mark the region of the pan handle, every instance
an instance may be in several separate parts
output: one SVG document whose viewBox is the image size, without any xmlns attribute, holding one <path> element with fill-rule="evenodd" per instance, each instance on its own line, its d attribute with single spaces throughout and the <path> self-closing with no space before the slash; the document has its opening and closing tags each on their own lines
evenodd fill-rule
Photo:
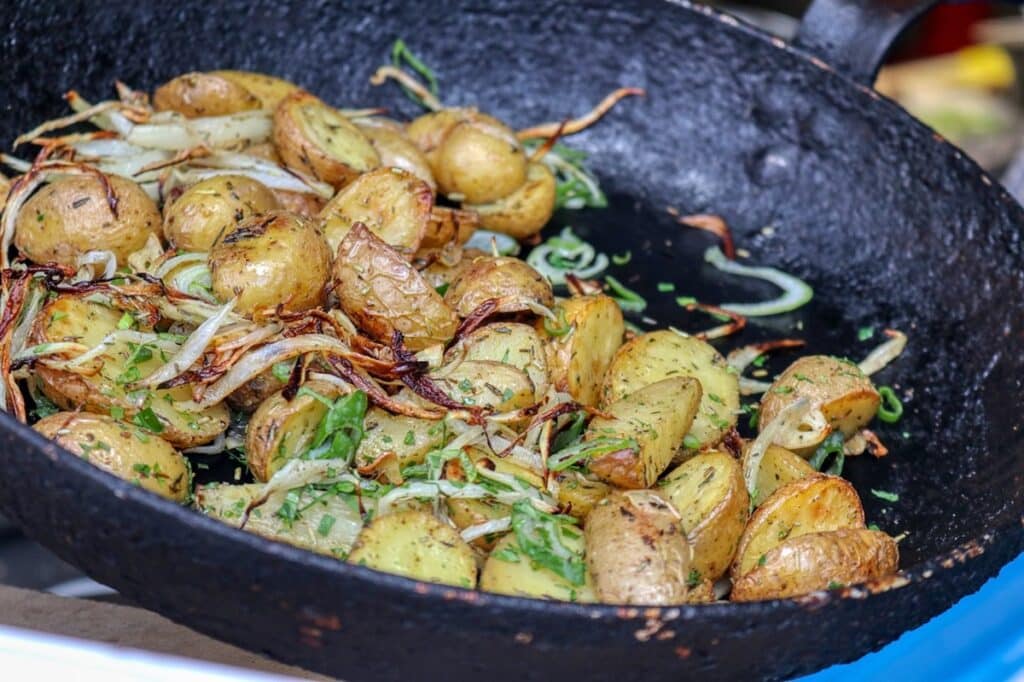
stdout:
<svg viewBox="0 0 1024 682">
<path fill-rule="evenodd" d="M 901 33 L 931 7 L 938 4 L 938 0 L 814 0 L 803 17 L 794 44 L 819 57 L 838 71 L 863 84 L 871 86 L 886 55 Z"/>
</svg>

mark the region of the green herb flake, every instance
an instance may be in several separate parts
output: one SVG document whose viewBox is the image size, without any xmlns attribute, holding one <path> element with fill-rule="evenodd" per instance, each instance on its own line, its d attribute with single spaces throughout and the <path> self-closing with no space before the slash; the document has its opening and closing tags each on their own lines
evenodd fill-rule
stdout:
<svg viewBox="0 0 1024 682">
<path fill-rule="evenodd" d="M 271 372 L 275 379 L 283 383 L 287 382 L 290 378 L 295 362 L 295 360 L 278 362 L 272 366 Z"/>
<path fill-rule="evenodd" d="M 471 382 L 468 378 L 464 378 L 458 383 L 458 387 L 462 392 L 467 393 L 472 391 L 473 387 Z"/>
<path fill-rule="evenodd" d="M 871 489 L 870 492 L 876 497 L 880 499 L 892 503 L 896 503 L 899 499 L 899 495 L 895 493 L 883 490 Z"/>
<path fill-rule="evenodd" d="M 692 434 L 687 434 L 683 440 L 684 447 L 691 450 L 695 450 L 699 448 L 701 444 L 699 438 L 698 438 Z"/>
<path fill-rule="evenodd" d="M 135 319 L 131 312 L 125 311 L 117 324 L 117 328 L 120 330 L 125 330 L 132 329 L 135 324 Z"/>
<path fill-rule="evenodd" d="M 350 463 L 365 434 L 365 415 L 368 408 L 368 400 L 365 392 L 359 390 L 341 397 L 330 403 L 328 410 L 318 425 L 310 447 L 301 455 L 302 459 L 312 460 L 319 459 L 341 460 Z"/>
<path fill-rule="evenodd" d="M 164 425 L 151 407 L 147 407 L 133 415 L 132 422 L 136 425 L 153 433 L 158 434 L 164 432 Z"/>
<path fill-rule="evenodd" d="M 687 579 L 687 585 L 689 588 L 693 588 L 697 586 L 701 581 L 701 575 L 699 571 L 695 568 L 690 570 Z"/>
<path fill-rule="evenodd" d="M 446 293 L 450 287 L 450 282 L 446 282 L 434 288 L 439 295 L 443 297 Z"/>
<path fill-rule="evenodd" d="M 403 441 L 405 445 L 410 446 L 414 445 L 416 440 L 415 434 L 411 429 L 406 433 Z"/>
<path fill-rule="evenodd" d="M 676 298 L 676 303 L 681 307 L 687 307 L 697 304 L 697 299 L 693 297 L 689 296 L 682 296 Z"/>
<path fill-rule="evenodd" d="M 766 565 L 766 562 L 767 558 L 765 554 L 761 554 L 757 562 L 758 566 L 762 566 Z"/>
<path fill-rule="evenodd" d="M 858 341 L 864 342 L 870 339 L 874 336 L 875 332 L 874 327 L 866 326 L 858 329 L 857 336 Z"/>
<path fill-rule="evenodd" d="M 783 395 L 790 394 L 794 392 L 794 388 L 789 386 L 781 386 L 773 389 L 773 393 Z"/>
<path fill-rule="evenodd" d="M 766 355 L 762 354 L 757 356 L 752 362 L 751 365 L 757 368 L 762 368 L 766 363 L 767 359 Z"/>
<path fill-rule="evenodd" d="M 329 514 L 324 514 L 321 518 L 317 530 L 318 534 L 323 537 L 328 536 L 336 522 L 335 517 Z"/>
<path fill-rule="evenodd" d="M 674 283 L 668 282 L 658 282 L 657 285 L 657 290 L 662 293 L 674 292 L 675 288 Z"/>
<path fill-rule="evenodd" d="M 872 524 L 868 524 L 867 528 L 870 530 L 875 531 L 880 531 L 880 529 L 878 525 L 874 523 L 870 523 Z"/>
<path fill-rule="evenodd" d="M 500 550 L 494 551 L 490 556 L 498 560 L 510 563 L 520 563 L 520 554 L 510 547 L 507 547 Z"/>
<path fill-rule="evenodd" d="M 830 581 L 827 588 L 829 591 L 833 591 L 845 588 L 843 584 L 835 581 Z"/>
<path fill-rule="evenodd" d="M 612 254 L 611 259 L 614 264 L 618 266 L 626 265 L 631 261 L 632 255 L 631 251 L 628 250 L 622 254 Z"/>
<path fill-rule="evenodd" d="M 512 505 L 511 524 L 519 550 L 537 565 L 553 572 L 575 586 L 585 585 L 586 569 L 582 552 L 572 551 L 562 540 L 562 529 L 576 521 L 563 516 L 549 514 L 539 511 L 527 500 L 521 500 Z"/>
<path fill-rule="evenodd" d="M 123 408 L 115 405 L 110 407 L 110 416 L 117 420 L 123 420 L 125 413 Z"/>
</svg>

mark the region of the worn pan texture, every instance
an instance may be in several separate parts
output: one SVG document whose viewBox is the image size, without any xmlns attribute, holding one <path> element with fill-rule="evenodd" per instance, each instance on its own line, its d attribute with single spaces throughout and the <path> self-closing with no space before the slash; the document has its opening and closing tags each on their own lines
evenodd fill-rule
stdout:
<svg viewBox="0 0 1024 682">
<path fill-rule="evenodd" d="M 398 92 L 371 88 L 366 80 L 396 37 L 404 37 L 440 74 L 447 103 L 479 105 L 519 126 L 582 112 L 617 85 L 644 86 L 649 96 L 624 103 L 607 120 L 572 141 L 587 152 L 613 203 L 609 210 L 558 216 L 608 253 L 632 250 L 633 262 L 619 274 L 653 301 L 649 313 L 663 325 L 683 319 L 670 297 L 656 295 L 655 282 L 672 278 L 678 291 L 710 300 L 752 300 L 771 292 L 716 276 L 700 259 L 708 236 L 675 226 L 664 208 L 723 214 L 754 261 L 779 266 L 809 280 L 817 298 L 798 316 L 748 331 L 748 339 L 792 334 L 799 321 L 812 350 L 861 357 L 870 346 L 855 342 L 859 326 L 897 327 L 911 336 L 906 354 L 880 378 L 908 395 L 903 421 L 881 432 L 894 453 L 880 461 L 852 461 L 848 473 L 864 498 L 869 520 L 894 533 L 908 533 L 901 545 L 905 573 L 895 580 L 792 601 L 655 609 L 545 603 L 415 583 L 249 536 L 159 499 L 87 465 L 4 417 L 0 422 L 0 508 L 40 542 L 129 598 L 202 631 L 282 660 L 353 680 L 466 678 L 477 672 L 492 680 L 585 679 L 785 678 L 858 657 L 930 618 L 976 588 L 1023 548 L 1024 462 L 1021 343 L 1024 332 L 1024 214 L 1003 190 L 966 157 L 891 103 L 803 52 L 696 5 L 649 2 L 510 0 L 451 3 L 252 1 L 107 2 L 12 2 L 3 19 L 4 87 L 0 89 L 0 141 L 64 110 L 57 94 L 74 86 L 93 99 L 106 95 L 115 76 L 146 89 L 185 70 L 233 67 L 271 72 L 293 79 L 339 105 L 384 104 L 406 117 L 417 112 Z M 871 488 L 899 493 L 893 504 L 870 495 Z M 862 81 L 878 65 L 859 63 Z"/>
</svg>

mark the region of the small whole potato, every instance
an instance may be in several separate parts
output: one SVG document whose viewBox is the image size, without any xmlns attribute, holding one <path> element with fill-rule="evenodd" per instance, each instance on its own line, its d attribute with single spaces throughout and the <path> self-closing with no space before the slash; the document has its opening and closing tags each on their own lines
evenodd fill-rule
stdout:
<svg viewBox="0 0 1024 682">
<path fill-rule="evenodd" d="M 470 118 L 476 114 L 476 110 L 471 108 L 448 108 L 424 114 L 408 123 L 405 128 L 405 135 L 424 155 L 433 172 L 436 167 L 439 149 L 441 145 L 456 125 Z"/>
<path fill-rule="evenodd" d="M 550 307 L 555 302 L 550 282 L 542 275 L 524 261 L 511 257 L 479 257 L 474 260 L 451 285 L 445 295 L 445 302 L 461 317 L 469 317 L 481 304 L 490 299 L 497 299 L 494 313 L 528 311 L 533 303 Z"/>
<path fill-rule="evenodd" d="M 475 211 L 479 216 L 482 227 L 494 231 L 507 234 L 517 239 L 524 239 L 539 233 L 551 218 L 555 208 L 557 183 L 554 176 L 546 166 L 540 163 L 531 162 L 528 166 L 526 180 L 519 188 L 491 203 L 483 204 L 464 204 L 463 208 Z"/>
<path fill-rule="evenodd" d="M 281 208 L 307 219 L 317 219 L 326 202 L 321 196 L 311 193 L 295 192 L 284 190 L 272 190 Z"/>
<path fill-rule="evenodd" d="M 178 502 L 187 502 L 191 493 L 191 474 L 185 458 L 163 439 L 155 437 L 136 426 L 118 421 L 109 416 L 84 412 L 59 412 L 40 419 L 33 427 L 37 432 L 54 441 L 67 450 L 98 467 L 123 479 L 136 483 L 141 487 Z"/>
<path fill-rule="evenodd" d="M 260 73 L 237 70 L 216 70 L 206 75 L 222 78 L 246 90 L 260 101 L 260 108 L 272 110 L 286 97 L 300 89 L 295 84 L 280 78 Z"/>
<path fill-rule="evenodd" d="M 163 228 L 165 236 L 175 248 L 185 251 L 208 251 L 219 238 L 229 233 L 242 221 L 254 215 L 262 214 L 280 207 L 274 193 L 261 183 L 245 176 L 235 175 L 219 175 L 202 180 L 191 186 L 165 209 Z"/>
<path fill-rule="evenodd" d="M 175 111 L 191 118 L 197 117 L 226 115 L 261 108 L 262 104 L 260 99 L 243 86 L 220 75 L 209 73 L 191 72 L 176 77 L 156 89 L 153 96 L 153 106 L 158 111 Z"/>
<path fill-rule="evenodd" d="M 119 264 L 125 263 L 128 256 L 144 246 L 150 235 L 160 236 L 161 216 L 156 204 L 136 183 L 120 176 L 74 175 L 58 179 L 42 187 L 24 204 L 16 219 L 14 242 L 20 252 L 35 263 L 53 262 L 74 267 L 79 256 L 91 250 L 107 250 L 113 252 Z M 116 212 L 112 210 L 109 199 L 116 198 Z"/>
<path fill-rule="evenodd" d="M 210 267 L 213 293 L 221 301 L 237 298 L 236 311 L 251 317 L 256 311 L 280 306 L 289 311 L 300 311 L 319 306 L 325 302 L 327 286 L 330 277 L 331 255 L 326 240 L 313 223 L 286 211 L 273 211 L 244 221 L 210 249 L 208 262 Z"/>
<path fill-rule="evenodd" d="M 458 123 L 448 134 L 439 147 L 433 169 L 440 191 L 451 198 L 473 204 L 487 204 L 508 196 L 524 185 L 527 179 L 527 160 L 522 148 L 511 129 L 499 121 L 483 114 L 477 114 L 474 119 Z"/>
</svg>

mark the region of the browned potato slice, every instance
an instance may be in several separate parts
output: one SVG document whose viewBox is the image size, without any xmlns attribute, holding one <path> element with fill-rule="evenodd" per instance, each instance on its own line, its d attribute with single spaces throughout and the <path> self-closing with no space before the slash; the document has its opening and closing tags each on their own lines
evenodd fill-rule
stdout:
<svg viewBox="0 0 1024 682">
<path fill-rule="evenodd" d="M 496 593 L 541 599 L 588 603 L 597 601 L 589 571 L 585 576 L 583 585 L 575 585 L 552 571 L 534 562 L 520 550 L 515 535 L 509 534 L 500 540 L 486 560 L 480 578 L 480 589 Z M 563 543 L 571 552 L 580 553 L 584 552 L 584 540 L 582 535 L 564 533 L 561 537 Z"/>
<path fill-rule="evenodd" d="M 275 110 L 273 126 L 273 140 L 285 165 L 340 188 L 352 181 L 360 174 L 379 166 L 380 160 L 374 148 L 356 126 L 339 112 L 309 93 L 298 91 L 284 98 Z"/>
<path fill-rule="evenodd" d="M 381 166 L 400 168 L 414 175 L 427 184 L 432 192 L 436 192 L 437 186 L 428 161 L 420 150 L 405 134 L 403 127 L 391 119 L 375 117 L 353 121 L 360 131 L 365 135 L 379 155 Z"/>
<path fill-rule="evenodd" d="M 244 89 L 259 100 L 261 109 L 274 110 L 282 99 L 299 90 L 298 86 L 283 79 L 260 73 L 236 70 L 217 70 L 209 73 L 208 75 L 222 78 Z"/>
<path fill-rule="evenodd" d="M 584 519 L 598 502 L 611 493 L 612 488 L 604 482 L 588 478 L 575 471 L 566 471 L 557 476 L 557 498 L 560 506 L 568 508 L 565 512 L 579 519 Z"/>
<path fill-rule="evenodd" d="M 549 386 L 546 354 L 543 342 L 533 327 L 520 323 L 501 322 L 483 326 L 464 337 L 446 352 L 445 359 L 446 363 L 456 361 L 460 358 L 464 360 L 482 360 L 498 362 L 510 365 L 525 372 L 530 379 L 534 387 L 535 402 L 539 402 L 546 393 Z"/>
<path fill-rule="evenodd" d="M 693 566 L 702 579 L 715 581 L 726 572 L 734 556 L 748 519 L 750 502 L 739 463 L 730 455 L 716 450 L 697 455 L 670 472 L 660 484 L 662 493 L 680 513 L 682 527 L 693 549 Z"/>
<path fill-rule="evenodd" d="M 205 179 L 193 185 L 165 208 L 163 227 L 165 236 L 175 248 L 185 251 L 208 251 L 219 238 L 229 233 L 244 219 L 279 208 L 279 204 L 273 192 L 259 182 L 245 176 L 233 175 L 220 175 Z"/>
<path fill-rule="evenodd" d="M 487 408 L 499 413 L 511 411 L 535 405 L 535 387 L 526 372 L 511 365 L 495 361 L 479 360 L 465 360 L 450 366 L 443 367 L 431 376 L 435 384 L 452 399 L 464 405 Z"/>
<path fill-rule="evenodd" d="M 464 208 L 473 210 L 479 214 L 481 225 L 487 229 L 507 234 L 517 239 L 524 239 L 538 233 L 550 220 L 555 208 L 556 192 L 556 181 L 554 176 L 544 164 L 532 162 L 528 164 L 526 180 L 519 188 L 491 203 L 483 204 L 464 204 Z"/>
<path fill-rule="evenodd" d="M 176 111 L 188 117 L 218 116 L 261 108 L 262 104 L 260 99 L 243 86 L 222 76 L 211 73 L 190 72 L 176 77 L 155 90 L 152 100 L 154 108 L 158 111 Z"/>
<path fill-rule="evenodd" d="M 433 208 L 433 193 L 425 183 L 406 171 L 396 168 L 380 168 L 361 175 L 343 189 L 325 205 L 319 216 L 319 223 L 333 254 L 355 223 L 362 223 L 379 238 L 402 253 L 410 255 L 420 247 Z"/>
<path fill-rule="evenodd" d="M 97 372 L 86 374 L 49 367 L 42 362 L 35 367 L 42 392 L 63 410 L 81 409 L 101 414 L 122 413 L 125 420 L 138 419 L 142 424 L 153 427 L 158 435 L 180 449 L 211 442 L 228 427 L 229 412 L 226 406 L 219 404 L 197 412 L 179 406 L 183 403 L 192 403 L 191 387 L 187 385 L 152 391 L 129 391 L 128 386 L 131 381 L 148 376 L 164 364 L 159 349 L 146 343 L 146 353 L 139 353 L 140 346 L 124 340 L 113 340 L 96 362 Z M 30 338 L 32 345 L 66 341 L 74 341 L 90 348 L 98 346 L 108 334 L 117 330 L 124 313 L 77 296 L 63 295 L 48 303 L 37 317 Z M 143 325 L 139 331 L 153 331 Z"/>
<path fill-rule="evenodd" d="M 325 301 L 331 266 L 331 255 L 326 241 L 315 224 L 285 211 L 274 211 L 247 219 L 212 247 L 208 257 L 214 295 L 221 301 L 237 298 L 236 311 L 249 317 L 259 310 L 275 308 L 279 305 L 289 311 L 300 311 L 322 305 Z"/>
<path fill-rule="evenodd" d="M 604 408 L 610 418 L 598 416 L 592 419 L 583 438 L 588 442 L 600 438 L 634 439 L 639 446 L 639 451 L 628 448 L 591 459 L 589 469 L 604 481 L 623 488 L 645 488 L 651 486 L 668 467 L 692 424 L 701 398 L 700 382 L 688 377 L 674 377 L 651 384 Z"/>
<path fill-rule="evenodd" d="M 743 577 L 762 561 L 762 557 L 783 541 L 809 534 L 848 528 L 864 528 L 864 513 L 859 497 L 851 484 L 840 477 L 816 474 L 798 480 L 780 488 L 755 511 L 744 532 L 731 569 L 732 579 Z"/>
<path fill-rule="evenodd" d="M 652 490 L 639 490 L 614 493 L 598 502 L 586 519 L 585 532 L 588 565 L 599 601 L 618 604 L 667 605 L 685 603 L 689 589 L 687 584 L 692 568 L 692 551 L 680 527 L 678 512 Z"/>
<path fill-rule="evenodd" d="M 447 498 L 445 502 L 449 517 L 456 528 L 461 531 L 472 526 L 507 517 L 511 514 L 511 507 L 490 499 Z M 485 535 L 473 540 L 472 545 L 488 551 L 492 549 L 499 538 L 497 536 Z"/>
<path fill-rule="evenodd" d="M 896 542 L 885 533 L 866 529 L 841 529 L 833 531 L 808 534 L 786 540 L 766 553 L 764 561 L 733 583 L 730 599 L 734 601 L 748 601 L 794 597 L 819 590 L 835 589 L 891 575 L 898 571 L 899 555 Z"/>
<path fill-rule="evenodd" d="M 761 461 L 757 479 L 757 486 L 753 500 L 754 506 L 759 506 L 778 489 L 792 482 L 816 473 L 814 469 L 801 457 L 788 450 L 771 444 L 767 449 Z M 750 444 L 744 446 L 744 468 Z"/>
<path fill-rule="evenodd" d="M 690 433 L 693 447 L 686 448 L 690 452 L 715 446 L 736 425 L 739 408 L 739 377 L 730 370 L 724 358 L 709 344 L 695 337 L 685 336 L 669 330 L 662 330 L 641 335 L 623 345 L 616 354 L 606 374 L 602 397 L 602 404 L 610 403 L 646 385 L 670 376 L 690 376 L 699 380 L 703 389 L 701 405 Z"/>
<path fill-rule="evenodd" d="M 517 258 L 507 257 L 480 257 L 475 259 L 456 281 L 452 283 L 445 295 L 445 302 L 461 317 L 467 317 L 488 299 L 497 299 L 496 312 L 516 312 L 529 310 L 531 302 L 550 307 L 555 301 L 549 281 L 525 262 Z"/>
<path fill-rule="evenodd" d="M 428 221 L 421 248 L 425 249 L 440 248 L 450 244 L 463 244 L 469 239 L 479 226 L 480 222 L 478 214 L 474 211 L 435 206 Z"/>
<path fill-rule="evenodd" d="M 524 152 L 513 131 L 496 119 L 478 112 L 472 119 L 457 123 L 442 141 L 432 167 L 440 191 L 451 198 L 473 204 L 487 204 L 513 193 L 527 181 L 527 162 Z"/>
<path fill-rule="evenodd" d="M 544 329 L 549 339 L 549 364 L 552 382 L 558 389 L 566 391 L 576 400 L 585 405 L 596 406 L 600 397 L 600 392 L 608 367 L 622 343 L 625 329 L 622 311 L 614 300 L 607 296 L 600 294 L 574 297 L 560 302 L 555 310 L 560 322 L 553 323 L 549 320 L 538 320 L 538 329 Z M 555 335 L 546 332 L 552 329 L 563 334 Z M 563 317 L 569 331 L 564 330 L 561 321 Z"/>
<path fill-rule="evenodd" d="M 22 207 L 16 219 L 14 241 L 19 252 L 36 263 L 54 262 L 75 267 L 79 256 L 91 250 L 107 250 L 114 253 L 119 265 L 126 263 L 128 256 L 143 247 L 151 235 L 160 236 L 161 217 L 156 205 L 136 183 L 117 175 L 104 176 L 117 203 L 116 218 L 108 202 L 107 185 L 94 175 L 84 176 L 67 176 L 53 181 L 40 188 Z"/>
<path fill-rule="evenodd" d="M 788 405 L 801 398 L 807 398 L 814 409 L 820 409 L 833 428 L 840 431 L 848 438 L 873 419 L 880 403 L 880 396 L 869 378 L 854 363 L 827 356 L 820 355 L 802 357 L 785 370 L 762 397 L 759 424 L 762 429 L 768 424 Z M 800 449 L 796 454 L 807 455 L 812 454 L 822 441 L 818 441 Z"/>
<path fill-rule="evenodd" d="M 364 422 L 365 434 L 357 450 L 356 457 L 357 466 L 368 464 L 390 451 L 396 455 L 400 467 L 421 462 L 429 452 L 444 445 L 445 430 L 443 422 L 430 421 L 399 415 L 393 415 L 379 408 L 371 407 L 367 412 Z"/>
<path fill-rule="evenodd" d="M 34 424 L 34 429 L 76 455 L 102 469 L 151 491 L 179 502 L 187 502 L 191 492 L 191 473 L 184 457 L 165 441 L 136 426 L 115 420 L 105 415 L 85 413 L 60 412 L 45 417 Z"/>
<path fill-rule="evenodd" d="M 379 341 L 390 343 L 394 331 L 401 331 L 410 350 L 420 350 L 434 344 L 445 344 L 453 337 L 458 325 L 456 316 L 433 287 L 398 253 L 361 224 L 353 227 L 340 245 L 334 264 L 335 291 L 342 309 L 360 328 Z"/>
</svg>

